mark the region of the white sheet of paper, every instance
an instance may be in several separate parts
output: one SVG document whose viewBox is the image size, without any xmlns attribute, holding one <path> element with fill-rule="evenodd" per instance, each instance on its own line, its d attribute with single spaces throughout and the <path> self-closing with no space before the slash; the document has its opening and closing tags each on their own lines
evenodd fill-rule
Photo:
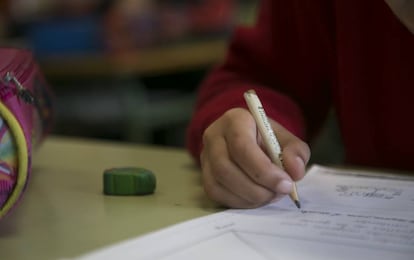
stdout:
<svg viewBox="0 0 414 260">
<path fill-rule="evenodd" d="M 414 180 L 409 178 L 391 178 L 381 174 L 375 176 L 366 172 L 330 168 L 315 165 L 309 170 L 307 176 L 297 185 L 303 209 L 298 210 L 287 196 L 280 201 L 257 209 L 247 210 L 228 210 L 192 220 L 143 236 L 113 245 L 80 257 L 79 260 L 134 259 L 161 259 L 165 260 L 186 259 L 260 259 L 330 259 L 394 259 L 414 259 Z"/>
</svg>

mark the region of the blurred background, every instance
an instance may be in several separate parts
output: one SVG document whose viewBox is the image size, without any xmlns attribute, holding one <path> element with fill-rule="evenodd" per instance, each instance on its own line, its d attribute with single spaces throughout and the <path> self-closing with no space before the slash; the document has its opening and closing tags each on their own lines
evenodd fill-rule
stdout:
<svg viewBox="0 0 414 260">
<path fill-rule="evenodd" d="M 56 93 L 56 121 L 53 134 L 180 147 L 184 146 L 185 130 L 191 115 L 197 87 L 208 71 L 224 57 L 228 40 L 235 25 L 241 24 L 248 25 L 254 23 L 258 0 L 0 0 L 0 46 L 24 47 L 32 50 L 47 80 Z M 312 162 L 336 164 L 342 162 L 343 152 L 333 112 L 319 138 L 312 146 Z"/>
<path fill-rule="evenodd" d="M 54 133 L 62 135 L 109 139 L 170 146 L 183 146 L 185 129 L 191 115 L 196 88 L 207 72 L 223 58 L 228 38 L 236 24 L 254 22 L 257 0 L 75 0 L 0 0 L 0 32 L 1 46 L 7 46 L 28 48 L 32 50 L 47 80 L 55 91 L 57 111 Z"/>
</svg>

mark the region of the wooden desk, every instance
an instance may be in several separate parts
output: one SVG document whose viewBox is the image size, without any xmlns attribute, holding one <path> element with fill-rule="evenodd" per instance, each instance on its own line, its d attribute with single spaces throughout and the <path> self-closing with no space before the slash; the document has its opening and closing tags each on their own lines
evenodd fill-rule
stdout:
<svg viewBox="0 0 414 260">
<path fill-rule="evenodd" d="M 172 224 L 219 211 L 219 209 L 205 197 L 201 187 L 199 170 L 195 166 L 185 151 L 180 149 L 155 147 L 54 137 L 50 137 L 35 153 L 32 177 L 20 205 L 10 214 L 0 221 L 0 258 L 9 260 L 26 259 L 39 259 L 44 260 L 78 256 L 94 249 L 165 227 Z M 157 187 L 154 195 L 123 197 L 102 195 L 102 174 L 104 169 L 118 166 L 141 166 L 152 170 L 157 176 Z"/>
</svg>

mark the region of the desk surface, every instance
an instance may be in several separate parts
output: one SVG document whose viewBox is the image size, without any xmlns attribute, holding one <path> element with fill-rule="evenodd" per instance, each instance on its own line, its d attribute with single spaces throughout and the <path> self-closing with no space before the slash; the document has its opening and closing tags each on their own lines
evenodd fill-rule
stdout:
<svg viewBox="0 0 414 260">
<path fill-rule="evenodd" d="M 94 249 L 140 235 L 183 221 L 219 211 L 218 207 L 209 201 L 203 194 L 199 172 L 186 152 L 180 149 L 144 146 L 117 143 L 54 137 L 50 137 L 34 154 L 33 174 L 20 205 L 10 214 L 0 221 L 0 259 L 55 259 L 78 256 Z M 150 169 L 157 175 L 157 190 L 153 195 L 124 197 L 114 196 L 106 196 L 102 194 L 102 174 L 104 169 L 122 166 L 138 166 Z"/>
</svg>

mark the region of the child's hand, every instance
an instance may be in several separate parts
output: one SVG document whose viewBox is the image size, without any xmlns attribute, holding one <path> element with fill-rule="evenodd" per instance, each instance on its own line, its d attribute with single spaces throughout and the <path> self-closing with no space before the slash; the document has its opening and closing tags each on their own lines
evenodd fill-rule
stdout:
<svg viewBox="0 0 414 260">
<path fill-rule="evenodd" d="M 228 111 L 205 130 L 203 137 L 203 149 L 200 156 L 204 188 L 208 196 L 213 200 L 228 207 L 237 208 L 251 208 L 263 205 L 291 192 L 292 188 L 292 181 L 299 181 L 305 175 L 305 166 L 309 159 L 310 153 L 308 145 L 274 121 L 270 120 L 282 148 L 285 171 L 273 164 L 265 152 L 253 118 L 248 110 L 241 108 L 236 108 Z"/>
</svg>

